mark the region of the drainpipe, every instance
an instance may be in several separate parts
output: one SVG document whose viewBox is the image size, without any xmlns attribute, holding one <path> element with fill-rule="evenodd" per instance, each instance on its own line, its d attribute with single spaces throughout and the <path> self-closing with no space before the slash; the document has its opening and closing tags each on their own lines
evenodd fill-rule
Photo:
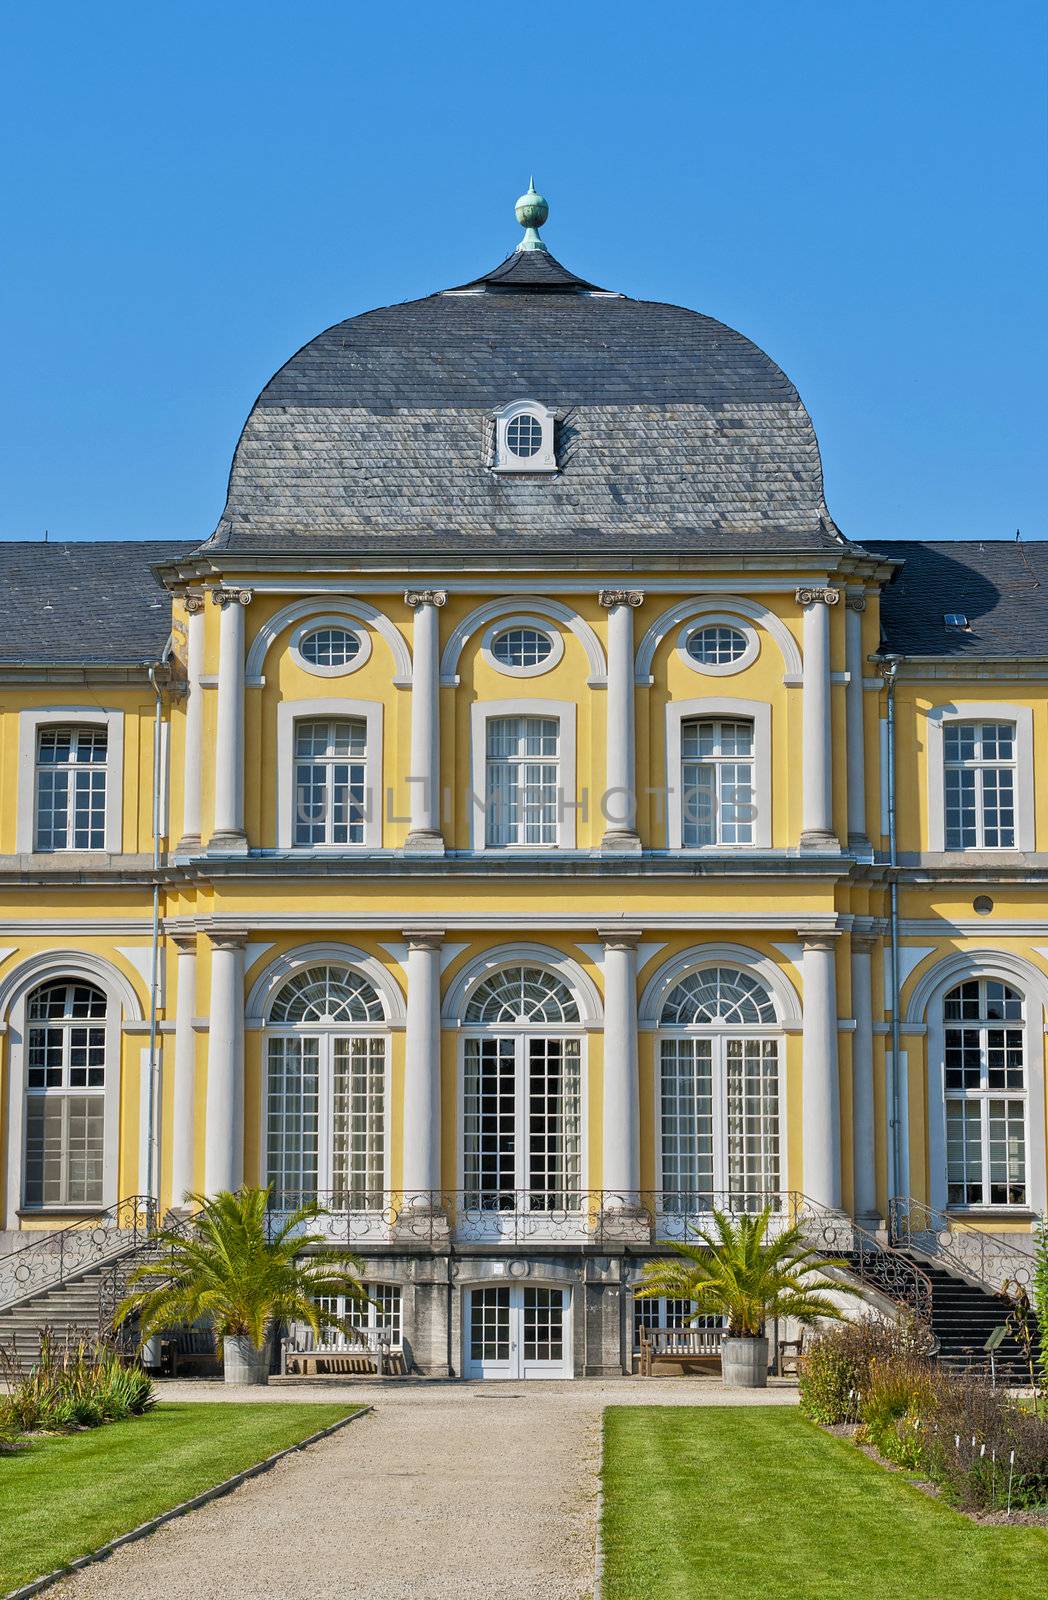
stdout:
<svg viewBox="0 0 1048 1600">
<path fill-rule="evenodd" d="M 903 1170 L 901 1083 L 900 1060 L 900 990 L 897 861 L 897 826 L 896 813 L 897 791 L 895 725 L 895 692 L 899 656 L 881 658 L 879 667 L 887 689 L 887 751 L 889 868 L 891 873 L 889 887 L 889 915 L 892 1058 L 889 1087 L 889 1114 L 890 1147 L 888 1208 L 890 1233 L 892 1229 L 892 1199 L 899 1196 L 903 1182 L 909 1182 Z"/>
<path fill-rule="evenodd" d="M 150 973 L 149 1057 L 147 1117 L 148 1121 L 146 1192 L 150 1199 L 159 1202 L 159 1165 L 158 1132 L 159 1078 L 158 1033 L 159 927 L 162 756 L 161 735 L 163 716 L 162 689 L 157 681 L 155 665 L 149 667 L 149 679 L 155 694 L 152 825 L 153 829 L 153 858 L 152 939 Z"/>
</svg>

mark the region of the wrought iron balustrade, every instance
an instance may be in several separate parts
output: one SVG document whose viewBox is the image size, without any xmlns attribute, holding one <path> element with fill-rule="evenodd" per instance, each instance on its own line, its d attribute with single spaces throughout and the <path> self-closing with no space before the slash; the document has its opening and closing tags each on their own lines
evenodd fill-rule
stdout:
<svg viewBox="0 0 1048 1600">
<path fill-rule="evenodd" d="M 58 1230 L 29 1236 L 29 1241 L 0 1259 L 0 1309 L 8 1307 L 45 1290 L 57 1287 L 117 1255 L 121 1255 L 154 1235 L 158 1224 L 158 1207 L 152 1196 L 134 1195 Z"/>
<path fill-rule="evenodd" d="M 1005 1288 L 1007 1284 L 1028 1290 L 1037 1264 L 1033 1249 L 1020 1238 L 1013 1242 L 985 1232 L 967 1220 L 944 1211 L 933 1209 L 910 1197 L 894 1197 L 889 1203 L 891 1237 L 900 1248 L 914 1250 L 980 1287 L 996 1292 L 1015 1292 Z"/>
</svg>

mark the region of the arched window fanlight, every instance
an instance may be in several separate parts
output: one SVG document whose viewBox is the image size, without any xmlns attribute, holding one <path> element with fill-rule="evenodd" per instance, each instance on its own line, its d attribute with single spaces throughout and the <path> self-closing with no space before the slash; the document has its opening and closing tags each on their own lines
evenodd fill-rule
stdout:
<svg viewBox="0 0 1048 1600">
<path fill-rule="evenodd" d="M 542 968 L 513 966 L 499 970 L 484 980 L 473 993 L 467 1006 L 465 1020 L 470 1023 L 501 1024 L 516 1022 L 577 1023 L 580 1019 L 578 1004 L 567 985 L 556 975 Z"/>
<path fill-rule="evenodd" d="M 775 1006 L 767 989 L 760 981 L 735 968 L 716 966 L 691 973 L 674 986 L 664 1002 L 660 1019 L 663 1026 L 694 1026 L 721 1023 L 731 1025 L 768 1025 L 777 1022 Z"/>
<path fill-rule="evenodd" d="M 366 1023 L 383 1021 L 385 1016 L 381 999 L 371 982 L 349 968 L 327 965 L 308 968 L 289 979 L 280 990 L 270 1012 L 270 1022 L 277 1024 L 332 1022 Z"/>
</svg>

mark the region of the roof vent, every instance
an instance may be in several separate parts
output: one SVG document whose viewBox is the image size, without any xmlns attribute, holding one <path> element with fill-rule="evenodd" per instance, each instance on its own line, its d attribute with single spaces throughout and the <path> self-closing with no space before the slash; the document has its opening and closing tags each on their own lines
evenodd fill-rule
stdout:
<svg viewBox="0 0 1048 1600">
<path fill-rule="evenodd" d="M 970 625 L 966 613 L 944 613 L 944 622 L 947 629 L 955 631 L 969 631 Z"/>
</svg>

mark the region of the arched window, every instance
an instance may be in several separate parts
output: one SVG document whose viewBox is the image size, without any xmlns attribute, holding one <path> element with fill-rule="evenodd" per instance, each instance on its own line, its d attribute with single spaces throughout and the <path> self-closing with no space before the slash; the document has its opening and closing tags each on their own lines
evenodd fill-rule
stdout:
<svg viewBox="0 0 1048 1600">
<path fill-rule="evenodd" d="M 665 1210 L 689 1212 L 712 1202 L 756 1209 L 765 1197 L 773 1200 L 780 1186 L 780 1045 L 774 1001 L 765 986 L 751 975 L 732 967 L 716 966 L 690 973 L 671 990 L 661 1007 L 659 1061 L 661 1177 Z"/>
<path fill-rule="evenodd" d="M 31 992 L 26 1003 L 26 1088 L 24 1204 L 28 1207 L 75 1206 L 92 1207 L 103 1203 L 105 1140 L 105 1098 L 107 1063 L 107 997 L 101 989 L 85 981 L 61 979 L 45 983 Z"/>
<path fill-rule="evenodd" d="M 580 1011 L 576 998 L 562 979 L 545 968 L 516 965 L 495 971 L 474 990 L 465 1012 L 463 1105 L 464 1119 L 464 1181 L 466 1206 L 490 1213 L 547 1212 L 580 1208 L 582 1120 Z"/>
<path fill-rule="evenodd" d="M 274 1203 L 283 1210 L 319 1196 L 332 1210 L 369 1210 L 382 1208 L 385 1185 L 387 1044 L 383 1003 L 371 983 L 351 968 L 325 964 L 310 967 L 290 978 L 276 994 L 266 1026 L 267 1102 L 267 1181 L 274 1187 Z"/>
<path fill-rule="evenodd" d="M 954 1206 L 1027 1205 L 1026 1136 L 1026 1073 L 1024 1043 L 1024 1002 L 1020 992 L 1000 980 L 983 978 L 963 981 L 946 994 L 943 1003 L 946 1122 L 947 1201 Z"/>
</svg>

